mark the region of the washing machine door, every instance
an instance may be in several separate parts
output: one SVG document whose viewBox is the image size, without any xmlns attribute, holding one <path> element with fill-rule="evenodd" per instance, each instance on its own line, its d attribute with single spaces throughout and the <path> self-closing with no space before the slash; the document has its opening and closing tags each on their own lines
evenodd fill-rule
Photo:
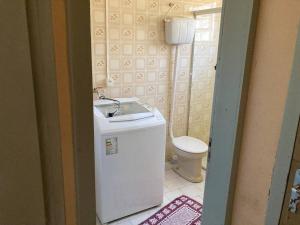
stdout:
<svg viewBox="0 0 300 225">
<path fill-rule="evenodd" d="M 96 106 L 107 120 L 110 122 L 119 122 L 137 120 L 148 118 L 154 116 L 154 114 L 150 108 L 137 102 L 121 102 L 120 105 L 114 103 L 101 105 Z M 115 112 L 113 117 L 109 117 L 109 114 L 113 112 Z"/>
</svg>

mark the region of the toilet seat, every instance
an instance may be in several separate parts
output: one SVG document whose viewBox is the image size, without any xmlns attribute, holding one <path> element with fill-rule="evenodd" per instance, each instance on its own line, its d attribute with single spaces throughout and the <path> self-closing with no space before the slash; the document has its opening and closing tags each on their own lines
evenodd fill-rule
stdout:
<svg viewBox="0 0 300 225">
<path fill-rule="evenodd" d="M 182 136 L 180 137 L 174 137 L 172 141 L 175 147 L 187 153 L 191 153 L 196 154 L 206 153 L 208 150 L 208 145 L 202 141 L 196 138 L 188 136 Z"/>
</svg>

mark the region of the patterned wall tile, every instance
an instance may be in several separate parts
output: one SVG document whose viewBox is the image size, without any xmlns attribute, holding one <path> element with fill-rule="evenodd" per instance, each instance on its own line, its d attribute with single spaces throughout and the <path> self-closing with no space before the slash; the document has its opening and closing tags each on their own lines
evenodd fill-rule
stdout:
<svg viewBox="0 0 300 225">
<path fill-rule="evenodd" d="M 128 84 L 133 83 L 134 79 L 134 73 L 132 72 L 126 72 L 122 73 L 123 75 L 123 80 L 124 84 Z M 119 97 L 121 97 L 120 95 Z"/>
<path fill-rule="evenodd" d="M 101 40 L 105 41 L 105 33 L 106 35 L 105 27 L 103 26 L 95 26 L 93 30 L 94 30 L 94 40 Z"/>
<path fill-rule="evenodd" d="M 105 24 L 105 12 L 102 10 L 94 10 L 94 12 L 93 12 L 95 24 Z"/>
<path fill-rule="evenodd" d="M 134 0 L 122 0 L 122 7 L 132 9 L 134 5 Z"/>
<path fill-rule="evenodd" d="M 91 4 L 92 8 L 96 8 L 99 7 L 104 8 L 105 6 L 105 0 L 94 0 L 90 2 L 92 3 Z"/>
<path fill-rule="evenodd" d="M 159 74 L 158 78 L 159 82 L 163 83 L 168 81 L 169 77 L 169 75 L 168 71 L 159 71 L 158 74 Z"/>
<path fill-rule="evenodd" d="M 136 10 L 139 11 L 146 11 L 147 7 L 147 3 L 146 0 L 137 0 L 136 3 Z"/>
<path fill-rule="evenodd" d="M 145 83 L 145 72 L 136 72 L 135 75 L 135 81 L 138 83 Z"/>
<path fill-rule="evenodd" d="M 109 48 L 109 54 L 112 55 L 120 55 L 120 51 L 122 49 L 120 49 L 121 47 L 119 43 L 117 42 L 112 42 L 108 45 L 110 45 Z"/>
<path fill-rule="evenodd" d="M 122 40 L 131 41 L 135 40 L 134 39 L 134 29 L 131 27 L 125 27 L 121 29 L 122 36 Z"/>
<path fill-rule="evenodd" d="M 149 82 L 153 82 L 157 81 L 157 78 L 156 71 L 151 71 L 147 72 L 147 81 Z"/>
<path fill-rule="evenodd" d="M 131 26 L 133 25 L 134 21 L 134 14 L 132 13 L 127 12 L 123 12 L 122 17 L 122 24 L 126 26 L 126 25 Z"/>
<path fill-rule="evenodd" d="M 130 43 L 124 43 L 120 46 L 122 46 L 122 51 L 123 55 L 124 55 L 128 56 L 133 55 L 134 51 L 133 48 L 134 44 Z"/>
<path fill-rule="evenodd" d="M 135 24 L 139 26 L 143 26 L 147 24 L 147 15 L 143 14 L 137 14 L 135 18 L 136 18 L 135 20 Z"/>
<path fill-rule="evenodd" d="M 124 86 L 122 90 L 122 96 L 126 97 L 130 97 L 134 96 L 134 87 L 132 86 Z"/>
<path fill-rule="evenodd" d="M 109 26 L 107 31 L 105 25 L 105 0 L 91 0 L 91 8 L 92 51 L 94 86 L 102 86 L 101 93 L 109 97 L 127 97 L 138 96 L 143 102 L 157 107 L 166 118 L 168 123 L 169 118 L 172 64 L 174 66 L 174 48 L 164 43 L 164 26 L 163 19 L 169 8 L 169 3 L 174 1 L 176 5 L 170 15 L 175 16 L 191 16 L 190 9 L 221 6 L 221 0 L 178 0 L 172 1 L 168 0 L 108 0 L 108 20 Z M 187 115 L 188 109 L 189 78 L 191 54 L 191 45 L 183 45 L 179 47 L 180 55 L 178 61 L 178 81 L 176 97 L 176 108 L 174 130 L 176 135 L 186 135 L 188 127 L 187 122 L 189 117 L 189 134 L 202 139 L 206 141 L 209 135 L 210 115 L 214 77 L 214 70 L 210 67 L 214 66 L 217 47 L 217 28 L 216 17 L 206 16 L 197 21 L 198 29 L 194 54 L 196 64 L 194 67 L 190 115 Z M 105 87 L 106 73 L 106 66 L 109 66 L 109 74 L 113 82 L 113 86 Z M 108 32 L 109 40 L 108 50 L 110 62 L 106 63 L 106 32 Z"/>
<path fill-rule="evenodd" d="M 120 7 L 120 0 L 109 0 L 108 3 L 109 1 L 109 6 L 110 8 L 114 8 L 119 9 Z"/>
<path fill-rule="evenodd" d="M 95 57 L 99 56 L 103 56 L 105 55 L 106 47 L 105 43 L 99 43 L 95 42 L 94 45 L 94 55 Z"/>
<path fill-rule="evenodd" d="M 139 96 L 144 96 L 145 94 L 145 87 L 143 86 L 136 86 L 135 91 L 136 96 L 141 97 Z"/>
<path fill-rule="evenodd" d="M 136 58 L 136 65 L 135 69 L 138 70 L 145 70 L 146 68 L 146 58 L 141 57 L 137 57 L 139 58 Z M 144 79 L 143 80 L 144 82 Z"/>
</svg>

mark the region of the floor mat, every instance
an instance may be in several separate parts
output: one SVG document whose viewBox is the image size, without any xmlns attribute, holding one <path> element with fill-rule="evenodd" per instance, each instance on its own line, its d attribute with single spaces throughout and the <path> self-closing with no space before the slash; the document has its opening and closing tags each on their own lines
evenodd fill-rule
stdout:
<svg viewBox="0 0 300 225">
<path fill-rule="evenodd" d="M 187 196 L 183 195 L 171 201 L 172 202 L 165 206 L 153 215 L 143 222 L 138 225 L 200 225 L 201 221 L 202 211 L 203 205 Z"/>
</svg>

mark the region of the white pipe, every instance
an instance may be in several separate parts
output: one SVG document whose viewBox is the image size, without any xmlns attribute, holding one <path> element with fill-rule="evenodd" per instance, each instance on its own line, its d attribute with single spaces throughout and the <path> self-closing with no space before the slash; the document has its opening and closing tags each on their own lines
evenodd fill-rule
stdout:
<svg viewBox="0 0 300 225">
<path fill-rule="evenodd" d="M 92 72 L 93 85 L 93 89 L 97 88 L 96 81 L 96 74 L 95 76 L 94 72 Z M 92 62 L 94 66 L 94 57 L 92 57 Z"/>
<path fill-rule="evenodd" d="M 105 3 L 105 21 L 106 30 L 105 28 L 106 36 L 106 75 L 107 77 L 106 82 L 108 86 L 111 86 L 113 82 L 113 80 L 111 78 L 109 68 L 109 37 L 109 31 L 108 24 L 109 26 L 108 19 L 109 8 L 108 5 L 108 0 L 106 0 Z"/>
<path fill-rule="evenodd" d="M 191 54 L 190 67 L 189 76 L 188 99 L 187 119 L 187 124 L 186 135 L 189 136 L 190 122 L 191 103 L 192 91 L 192 85 L 194 69 L 194 62 L 195 44 L 195 37 L 194 37 L 191 48 Z"/>
<path fill-rule="evenodd" d="M 170 7 L 166 14 L 164 18 L 164 21 L 167 22 L 168 20 L 167 16 L 168 18 L 168 16 L 176 5 L 176 3 L 171 2 L 170 4 L 169 2 L 169 7 Z"/>
<path fill-rule="evenodd" d="M 222 9 L 222 7 L 216 7 L 218 8 L 214 8 L 199 10 L 191 11 L 193 12 L 195 16 L 210 14 L 217 13 L 221 13 Z"/>
<path fill-rule="evenodd" d="M 172 87 L 171 104 L 170 116 L 169 129 L 169 134 L 172 140 L 174 139 L 173 127 L 174 117 L 175 108 L 176 98 L 176 92 L 177 70 L 177 64 L 179 52 L 178 49 L 178 45 L 176 45 L 175 50 L 174 68 L 173 71 Z"/>
</svg>

